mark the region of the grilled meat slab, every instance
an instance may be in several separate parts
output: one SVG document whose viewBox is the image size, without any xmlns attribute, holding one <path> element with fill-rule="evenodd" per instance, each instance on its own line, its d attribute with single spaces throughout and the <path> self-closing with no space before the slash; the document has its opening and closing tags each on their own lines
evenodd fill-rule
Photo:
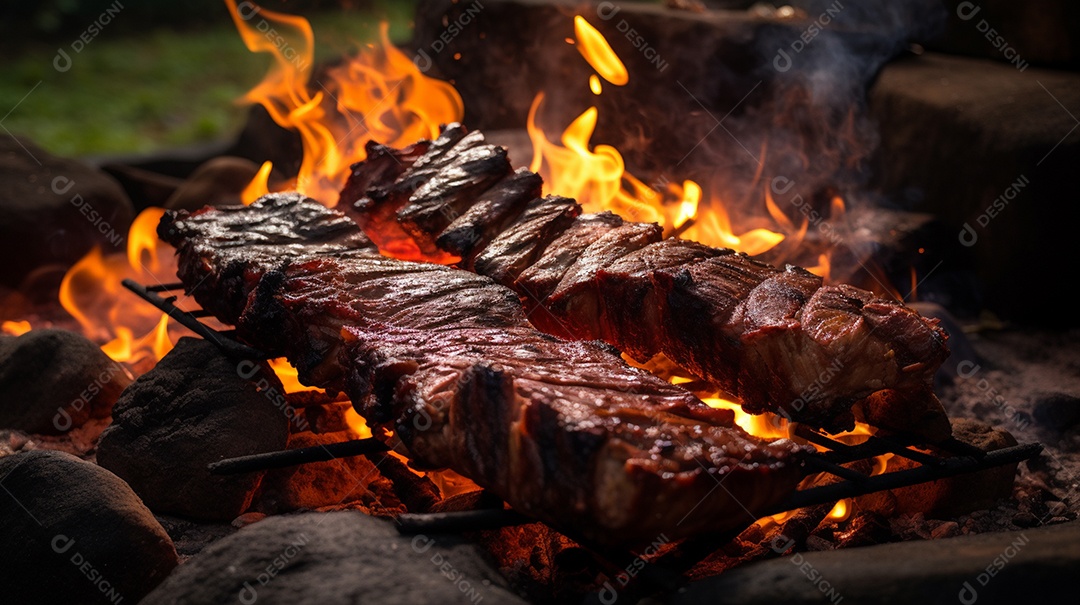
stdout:
<svg viewBox="0 0 1080 605">
<path fill-rule="evenodd" d="M 785 439 L 766 443 L 734 426 L 730 412 L 710 408 L 688 392 L 624 362 L 611 346 L 589 341 L 564 341 L 530 326 L 516 293 L 483 276 L 435 264 L 407 262 L 380 256 L 356 225 L 339 213 L 296 195 L 272 194 L 249 206 L 170 212 L 161 220 L 159 235 L 178 249 L 181 278 L 194 298 L 256 346 L 285 353 L 305 383 L 345 392 L 372 426 L 392 429 L 416 466 L 435 468 L 450 467 L 500 496 L 518 510 L 571 533 L 604 543 L 631 544 L 652 541 L 661 533 L 671 539 L 700 532 L 738 529 L 753 521 L 750 511 L 763 510 L 795 488 L 802 474 L 798 464 L 805 449 Z"/>
<path fill-rule="evenodd" d="M 945 414 L 929 386 L 934 373 L 948 355 L 947 336 L 934 320 L 923 318 L 904 305 L 846 285 L 823 285 L 821 279 L 797 267 L 772 267 L 735 252 L 680 240 L 662 240 L 657 225 L 616 221 L 612 215 L 583 215 L 575 201 L 558 197 L 526 199 L 522 196 L 503 205 L 486 226 L 482 224 L 488 204 L 464 208 L 473 230 L 487 234 L 460 261 L 459 266 L 490 277 L 520 294 L 536 327 L 561 337 L 604 340 L 643 362 L 660 352 L 690 372 L 739 397 L 744 408 L 751 413 L 776 412 L 796 420 L 837 431 L 854 426 L 853 405 L 864 402 L 924 400 L 919 404 L 936 411 L 929 425 L 904 428 L 942 439 L 951 431 Z M 446 247 L 449 233 L 425 232 L 420 243 L 433 242 L 458 255 L 461 247 Z M 469 158 L 450 152 L 439 157 L 444 164 L 460 171 Z M 347 213 L 366 226 L 369 214 L 361 203 L 344 206 Z M 451 139 L 461 136 L 461 125 L 450 125 L 443 134 Z M 447 189 L 441 195 L 453 198 L 459 211 L 462 197 Z M 350 191 L 361 188 L 350 180 Z"/>
</svg>

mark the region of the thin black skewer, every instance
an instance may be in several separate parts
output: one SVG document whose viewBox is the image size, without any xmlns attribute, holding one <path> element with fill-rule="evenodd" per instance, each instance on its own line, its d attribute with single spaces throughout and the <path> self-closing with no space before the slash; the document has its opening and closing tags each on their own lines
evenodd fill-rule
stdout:
<svg viewBox="0 0 1080 605">
<path fill-rule="evenodd" d="M 369 438 L 289 450 L 275 451 L 221 460 L 207 465 L 211 474 L 222 475 L 236 474 L 268 470 L 308 463 L 334 460 L 340 458 L 385 452 L 389 449 L 386 444 L 374 438 Z"/>
<path fill-rule="evenodd" d="M 1038 442 L 1010 447 L 989 452 L 980 458 L 961 456 L 941 459 L 941 464 L 919 466 L 914 468 L 871 476 L 859 482 L 848 481 L 796 491 L 776 505 L 761 512 L 762 517 L 810 506 L 824 504 L 847 498 L 909 486 L 1031 459 L 1039 455 L 1043 448 Z"/>
<path fill-rule="evenodd" d="M 508 509 L 480 509 L 469 511 L 415 514 L 407 513 L 398 515 L 396 519 L 398 532 L 405 535 L 413 535 L 431 533 L 441 533 L 495 529 L 537 522 L 536 521 L 516 511 Z"/>
<path fill-rule="evenodd" d="M 217 331 L 202 323 L 190 313 L 178 308 L 173 304 L 177 296 L 163 298 L 156 293 L 175 290 L 173 283 L 155 287 L 146 287 L 130 279 L 125 279 L 121 282 L 126 288 L 161 310 L 177 322 L 191 330 L 216 346 L 229 356 L 253 359 L 268 359 L 273 357 L 264 352 L 223 336 Z"/>
</svg>

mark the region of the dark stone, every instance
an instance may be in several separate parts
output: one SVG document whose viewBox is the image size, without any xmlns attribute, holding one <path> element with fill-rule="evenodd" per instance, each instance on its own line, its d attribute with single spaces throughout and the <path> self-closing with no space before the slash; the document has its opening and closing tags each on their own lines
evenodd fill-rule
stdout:
<svg viewBox="0 0 1080 605">
<path fill-rule="evenodd" d="M 154 515 L 171 538 L 182 563 L 196 555 L 207 547 L 225 537 L 234 533 L 240 526 L 235 524 L 236 518 L 230 523 L 211 523 L 166 515 Z M 244 514 L 236 519 L 245 518 L 248 514 Z"/>
<path fill-rule="evenodd" d="M 955 604 L 961 602 L 985 605 L 1030 602 L 1072 602 L 1075 598 L 1075 571 L 1080 564 L 1080 521 L 1017 532 L 1000 532 L 935 540 L 907 542 L 824 552 L 803 553 L 732 569 L 721 575 L 692 583 L 668 602 L 678 604 L 730 602 L 745 605 L 852 603 L 872 604 L 885 603 Z"/>
<path fill-rule="evenodd" d="M 982 0 L 968 4 L 960 0 L 945 0 L 948 10 L 948 22 L 943 35 L 928 43 L 931 48 L 950 53 L 981 57 L 1018 66 L 1029 64 L 1044 65 L 1072 69 L 1080 68 L 1080 47 L 1075 43 L 1080 35 L 1080 5 L 1070 0 L 1029 0 L 1022 2 L 1011 0 Z"/>
<path fill-rule="evenodd" d="M 80 162 L 51 155 L 26 139 L 0 135 L 0 256 L 5 259 L 0 271 L 0 283 L 15 287 L 34 270 L 47 265 L 58 264 L 66 267 L 75 263 L 97 244 L 107 251 L 123 251 L 128 229 L 134 217 L 133 207 L 122 189 L 110 176 Z"/>
<path fill-rule="evenodd" d="M 283 400 L 283 388 L 267 366 L 250 381 L 239 375 L 251 367 L 223 356 L 211 343 L 195 338 L 181 338 L 170 353 L 126 390 L 113 410 L 114 423 L 102 434 L 97 461 L 127 481 L 153 511 L 207 520 L 229 520 L 248 509 L 263 473 L 221 476 L 208 474 L 207 465 L 220 459 L 284 449 L 288 440 L 289 420 L 278 404 Z"/>
<path fill-rule="evenodd" d="M 356 512 L 337 512 L 271 517 L 247 527 L 211 546 L 180 568 L 143 601 L 141 605 L 160 605 L 189 603 L 233 605 L 237 602 L 284 603 L 318 603 L 326 605 L 361 603 L 410 603 L 415 605 L 453 603 L 521 603 L 476 547 L 457 537 L 401 536 L 391 523 Z"/>
<path fill-rule="evenodd" d="M 241 203 L 241 193 L 255 176 L 259 169 L 259 165 L 244 158 L 229 156 L 222 156 L 210 160 L 199 167 L 165 202 L 164 207 L 171 210 L 196 210 L 206 206 L 235 205 Z"/>
<path fill-rule="evenodd" d="M 1080 164 L 1080 130 L 1073 116 L 1080 105 L 1080 74 L 1032 68 L 1023 72 L 995 61 L 927 54 L 887 65 L 870 92 L 870 109 L 880 125 L 881 146 L 874 165 L 875 187 L 918 211 L 931 213 L 955 227 L 953 239 L 961 244 L 982 285 L 984 306 L 1001 316 L 1031 324 L 1076 325 L 1080 320 L 1069 297 L 1036 295 L 1060 279 L 1060 267 L 1076 265 L 1080 258 L 1073 236 L 1074 225 L 1080 224 L 1080 206 L 1071 202 L 1075 195 L 1074 167 Z M 1051 258 L 1055 262 L 1032 262 L 1032 250 L 1041 258 Z M 959 264 L 950 258 L 943 271 Z"/>
<path fill-rule="evenodd" d="M 172 176 L 161 174 L 141 168 L 118 163 L 106 163 L 101 166 L 101 170 L 109 174 L 119 182 L 138 209 L 143 209 L 150 206 L 164 207 L 165 203 L 183 183 L 183 179 Z"/>
<path fill-rule="evenodd" d="M 121 393 L 131 382 L 126 370 L 103 353 L 98 346 L 77 333 L 55 329 L 34 329 L 18 337 L 0 337 L 0 427 L 16 429 L 35 434 L 59 434 L 81 426 L 89 419 L 107 417 Z"/>
<path fill-rule="evenodd" d="M 1033 413 L 1034 417 L 1043 427 L 1058 431 L 1064 431 L 1076 425 L 1080 420 L 1080 398 L 1064 393 L 1043 393 L 1034 396 Z"/>
<path fill-rule="evenodd" d="M 177 555 L 169 536 L 128 485 L 111 473 L 93 464 L 61 452 L 38 450 L 11 455 L 0 459 L 0 517 L 2 521 L 0 564 L 4 578 L 3 601 L 12 603 L 69 604 L 120 603 L 135 603 L 162 581 L 178 563 Z"/>
</svg>

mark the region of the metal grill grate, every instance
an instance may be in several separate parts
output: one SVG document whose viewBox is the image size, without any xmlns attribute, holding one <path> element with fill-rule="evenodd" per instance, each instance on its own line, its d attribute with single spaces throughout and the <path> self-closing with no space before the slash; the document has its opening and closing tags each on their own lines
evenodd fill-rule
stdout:
<svg viewBox="0 0 1080 605">
<path fill-rule="evenodd" d="M 794 491 L 782 502 L 770 508 L 754 512 L 762 517 L 882 491 L 901 488 L 1036 458 L 1043 451 L 1040 443 L 1023 444 L 987 453 L 953 438 L 933 446 L 951 455 L 942 456 L 914 449 L 921 445 L 918 438 L 908 435 L 870 436 L 862 444 L 850 445 L 835 440 L 805 425 L 796 425 L 795 435 L 825 449 L 807 457 L 804 463 L 804 474 L 830 473 L 841 480 L 835 483 Z M 309 448 L 263 453 L 219 461 L 209 467 L 216 474 L 242 473 L 387 451 L 387 445 L 373 438 Z M 160 293 L 183 290 L 183 284 L 178 283 L 147 287 L 126 279 L 124 286 L 180 323 L 214 344 L 226 355 L 267 360 L 271 355 L 235 340 L 230 333 L 213 329 L 198 319 L 210 315 L 204 311 L 185 311 L 176 307 L 176 295 L 163 297 Z M 397 522 L 399 531 L 408 534 L 473 531 L 499 528 L 533 522 L 530 518 L 513 510 L 495 508 L 460 512 L 399 515 Z M 917 464 L 913 468 L 873 476 L 854 470 L 848 466 L 887 453 L 905 458 Z M 625 557 L 606 554 L 612 560 Z"/>
</svg>

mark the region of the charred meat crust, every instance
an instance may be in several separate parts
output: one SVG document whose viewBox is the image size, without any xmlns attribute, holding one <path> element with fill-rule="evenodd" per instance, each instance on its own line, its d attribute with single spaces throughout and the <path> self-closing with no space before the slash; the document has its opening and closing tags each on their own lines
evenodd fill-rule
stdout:
<svg viewBox="0 0 1080 605">
<path fill-rule="evenodd" d="M 734 426 L 731 412 L 710 408 L 685 390 L 626 364 L 609 345 L 588 341 L 565 341 L 538 331 L 529 324 L 516 294 L 486 277 L 434 264 L 406 262 L 379 256 L 354 224 L 351 231 L 341 226 L 342 215 L 296 196 L 274 194 L 250 206 L 169 213 L 161 224 L 162 237 L 177 247 L 184 281 L 201 302 L 229 298 L 213 311 L 252 344 L 281 350 L 297 368 L 303 382 L 345 392 L 376 431 L 391 429 L 417 467 L 451 467 L 508 501 L 513 507 L 565 531 L 603 543 L 633 544 L 650 541 L 662 532 L 673 539 L 698 532 L 737 529 L 753 521 L 748 512 L 773 504 L 795 488 L 802 475 L 799 462 L 807 450 L 786 440 L 765 443 Z M 244 278 L 231 283 L 220 275 L 226 270 Z"/>
<path fill-rule="evenodd" d="M 834 431 L 853 427 L 852 404 L 880 391 L 891 390 L 926 400 L 921 403 L 945 417 L 929 386 L 934 373 L 948 355 L 947 336 L 934 319 L 926 319 L 901 304 L 846 285 L 823 285 L 820 279 L 800 269 L 772 267 L 731 251 L 680 240 L 660 241 L 657 226 L 625 222 L 612 215 L 587 215 L 575 218 L 581 209 L 571 199 L 552 197 L 507 206 L 489 214 L 486 201 L 464 209 L 472 232 L 486 234 L 460 265 L 515 289 L 525 304 L 530 318 L 538 328 L 565 338 L 603 339 L 643 362 L 660 352 L 697 376 L 738 397 L 745 409 L 753 413 L 775 412 Z M 452 252 L 462 248 L 430 232 L 421 236 Z M 461 125 L 451 125 L 447 132 L 460 132 Z M 519 212 L 509 218 L 507 207 Z"/>
</svg>

